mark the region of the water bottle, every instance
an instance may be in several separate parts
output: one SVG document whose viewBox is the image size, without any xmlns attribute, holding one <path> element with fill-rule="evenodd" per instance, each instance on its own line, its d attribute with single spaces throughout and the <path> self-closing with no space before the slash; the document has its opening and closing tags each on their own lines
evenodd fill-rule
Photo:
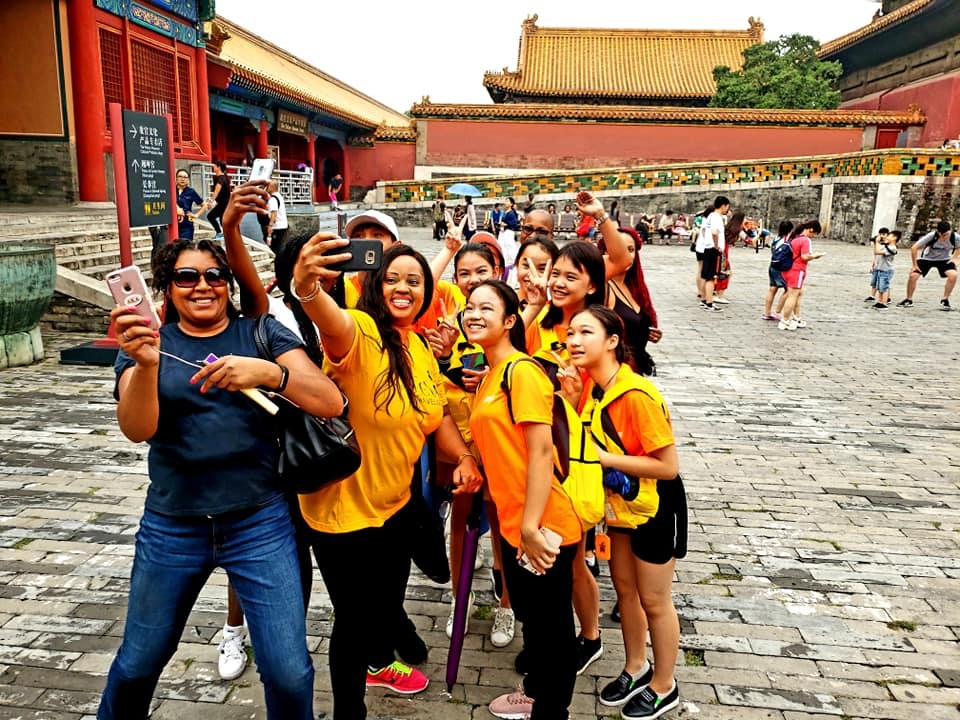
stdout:
<svg viewBox="0 0 960 720">
<path fill-rule="evenodd" d="M 639 492 L 639 483 L 638 479 L 628 476 L 620 470 L 612 468 L 605 468 L 603 472 L 603 486 L 609 489 L 613 492 L 622 496 L 624 500 L 629 501 L 635 500 Z"/>
</svg>

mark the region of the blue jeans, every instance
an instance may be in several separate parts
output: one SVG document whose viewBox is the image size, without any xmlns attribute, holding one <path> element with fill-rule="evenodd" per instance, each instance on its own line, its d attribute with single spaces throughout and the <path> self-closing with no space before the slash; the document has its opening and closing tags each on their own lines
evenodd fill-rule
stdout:
<svg viewBox="0 0 960 720">
<path fill-rule="evenodd" d="M 285 499 L 280 496 L 262 507 L 213 517 L 172 517 L 145 510 L 136 539 L 127 616 L 122 644 L 111 667 L 97 716 L 98 720 L 141 720 L 147 717 L 150 702 L 161 672 L 174 653 L 197 596 L 215 567 L 224 567 L 240 600 L 247 620 L 265 695 L 268 719 L 281 720 L 313 720 L 313 665 L 306 646 L 305 616 L 293 528 Z"/>
</svg>

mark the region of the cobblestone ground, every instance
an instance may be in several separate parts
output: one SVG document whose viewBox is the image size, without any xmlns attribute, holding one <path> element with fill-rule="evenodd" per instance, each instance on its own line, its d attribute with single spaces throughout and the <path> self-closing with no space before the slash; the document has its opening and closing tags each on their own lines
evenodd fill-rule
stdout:
<svg viewBox="0 0 960 720">
<path fill-rule="evenodd" d="M 879 312 L 864 308 L 869 260 L 866 248 L 817 242 L 829 254 L 812 267 L 804 314 L 810 328 L 788 334 L 759 319 L 766 282 L 766 255 L 736 249 L 730 303 L 724 314 L 710 315 L 696 308 L 692 254 L 684 247 L 646 247 L 642 255 L 665 335 L 653 352 L 673 418 L 691 508 L 690 553 L 678 566 L 674 595 L 681 615 L 683 651 L 676 671 L 683 703 L 671 716 L 720 720 L 819 720 L 830 717 L 946 720 L 960 718 L 960 404 L 955 378 L 960 346 L 960 314 L 937 310 L 941 280 L 922 280 L 913 309 Z M 134 535 L 146 486 L 145 448 L 125 441 L 116 428 L 110 369 L 60 366 L 52 358 L 34 367 L 0 371 L 0 718 L 91 718 L 123 626 Z M 433 682 L 423 694 L 410 699 L 370 691 L 371 716 L 433 720 L 489 717 L 484 703 L 518 683 L 511 664 L 520 641 L 501 651 L 489 644 L 491 587 L 486 569 L 475 580 L 478 604 L 463 653 L 460 683 L 449 697 L 443 684 L 449 590 L 414 576 L 407 605 L 432 650 L 426 670 Z M 204 590 L 156 694 L 154 718 L 265 718 L 260 684 L 252 666 L 235 682 L 221 682 L 216 675 L 217 644 L 225 610 L 225 577 L 217 573 Z M 580 719 L 616 714 L 596 702 L 598 688 L 621 669 L 622 647 L 618 629 L 606 619 L 614 597 L 606 567 L 601 580 L 605 653 L 577 682 L 572 717 Z M 326 658 L 332 608 L 318 579 L 309 613 L 309 644 L 317 665 L 316 711 L 331 710 Z M 429 251 L 436 247 L 423 229 L 404 234 Z M 902 298 L 907 260 L 900 256 L 894 299 Z M 51 352 L 77 338 L 47 337 Z"/>
</svg>

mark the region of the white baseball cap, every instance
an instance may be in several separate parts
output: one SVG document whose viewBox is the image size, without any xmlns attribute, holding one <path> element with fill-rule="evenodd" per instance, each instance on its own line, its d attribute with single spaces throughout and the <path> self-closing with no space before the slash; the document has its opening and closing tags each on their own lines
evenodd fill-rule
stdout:
<svg viewBox="0 0 960 720">
<path fill-rule="evenodd" d="M 345 228 L 345 235 L 349 238 L 356 227 L 366 224 L 371 224 L 379 226 L 386 230 L 391 234 L 395 241 L 399 241 L 399 235 L 396 224 L 393 218 L 386 214 L 376 210 L 367 210 L 351 218 L 348 222 Z"/>
</svg>

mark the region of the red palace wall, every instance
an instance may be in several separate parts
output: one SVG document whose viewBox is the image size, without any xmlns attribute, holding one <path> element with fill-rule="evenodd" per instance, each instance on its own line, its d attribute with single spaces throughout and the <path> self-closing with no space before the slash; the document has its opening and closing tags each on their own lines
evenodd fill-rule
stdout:
<svg viewBox="0 0 960 720">
<path fill-rule="evenodd" d="M 364 192 L 375 186 L 377 181 L 403 180 L 413 178 L 416 158 L 416 143 L 397 143 L 381 142 L 371 148 L 348 146 L 346 150 L 346 162 L 349 169 L 347 180 L 350 188 L 362 187 Z"/>
<path fill-rule="evenodd" d="M 940 77 L 908 85 L 888 91 L 873 94 L 843 104 L 843 109 L 906 110 L 910 104 L 918 105 L 926 115 L 927 121 L 922 130 L 920 145 L 924 147 L 939 147 L 945 138 L 956 139 L 960 134 L 960 70 Z"/>
<path fill-rule="evenodd" d="M 534 168 L 589 168 L 663 162 L 709 161 L 802 156 L 854 152 L 862 150 L 862 128 L 800 127 L 761 127 L 690 125 L 622 124 L 448 120 L 427 119 L 420 122 L 421 133 L 426 129 L 426 156 L 417 158 L 419 165 Z M 464 145 L 470 145 L 470 152 L 464 152 Z"/>
</svg>

